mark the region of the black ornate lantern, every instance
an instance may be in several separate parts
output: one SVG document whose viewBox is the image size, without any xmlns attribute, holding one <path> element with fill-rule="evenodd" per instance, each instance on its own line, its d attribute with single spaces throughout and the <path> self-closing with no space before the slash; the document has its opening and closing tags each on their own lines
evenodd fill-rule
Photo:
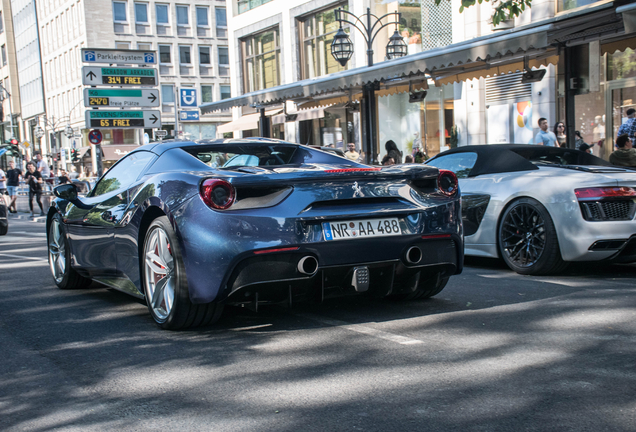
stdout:
<svg viewBox="0 0 636 432">
<path fill-rule="evenodd" d="M 390 38 L 388 43 L 386 47 L 386 54 L 388 59 L 400 58 L 407 55 L 407 46 L 403 39 L 403 37 L 399 34 L 397 28 L 394 33 Z"/>
<path fill-rule="evenodd" d="M 344 28 L 340 27 L 333 39 L 331 46 L 331 50 L 332 56 L 342 65 L 340 66 L 345 66 L 348 61 L 353 55 L 353 44 L 348 35 L 343 29 Z"/>
</svg>

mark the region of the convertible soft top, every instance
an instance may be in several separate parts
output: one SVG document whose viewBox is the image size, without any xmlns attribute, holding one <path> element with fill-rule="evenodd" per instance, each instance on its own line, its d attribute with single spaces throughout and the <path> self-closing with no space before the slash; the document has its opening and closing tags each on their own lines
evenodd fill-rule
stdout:
<svg viewBox="0 0 636 432">
<path fill-rule="evenodd" d="M 433 165 L 436 158 L 455 153 L 477 153 L 477 159 L 468 176 L 472 177 L 485 174 L 536 170 L 540 169 L 531 161 L 552 163 L 560 165 L 607 166 L 611 164 L 593 155 L 577 150 L 537 145 L 503 144 L 495 144 L 491 145 L 468 145 L 446 151 L 436 156 L 426 163 Z"/>
</svg>

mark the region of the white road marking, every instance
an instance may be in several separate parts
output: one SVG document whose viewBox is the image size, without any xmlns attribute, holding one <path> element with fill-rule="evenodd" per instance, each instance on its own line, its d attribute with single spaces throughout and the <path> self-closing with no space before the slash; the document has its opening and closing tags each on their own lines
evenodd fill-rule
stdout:
<svg viewBox="0 0 636 432">
<path fill-rule="evenodd" d="M 363 325 L 359 324 L 353 324 L 343 321 L 323 317 L 311 314 L 294 314 L 300 317 L 319 322 L 324 324 L 375 337 L 393 342 L 404 345 L 411 345 L 424 343 L 423 341 L 387 332 Z"/>
<path fill-rule="evenodd" d="M 556 278 L 549 278 L 551 279 L 520 275 L 516 273 L 500 273 L 498 274 L 477 274 L 477 276 L 485 278 L 494 279 L 517 278 L 529 278 L 533 281 L 538 282 L 548 283 L 578 288 L 581 288 L 598 286 L 600 284 L 598 282 L 586 281 L 581 281 L 565 280 Z"/>
<path fill-rule="evenodd" d="M 269 327 L 273 325 L 274 324 L 262 324 L 264 325 L 259 325 L 244 327 L 229 329 L 231 331 L 246 331 L 259 329 Z"/>
<path fill-rule="evenodd" d="M 10 254 L 0 253 L 0 256 L 8 257 L 13 258 L 19 258 L 27 260 L 43 261 L 48 262 L 48 257 L 47 259 L 34 257 L 27 257 L 19 255 Z"/>
</svg>

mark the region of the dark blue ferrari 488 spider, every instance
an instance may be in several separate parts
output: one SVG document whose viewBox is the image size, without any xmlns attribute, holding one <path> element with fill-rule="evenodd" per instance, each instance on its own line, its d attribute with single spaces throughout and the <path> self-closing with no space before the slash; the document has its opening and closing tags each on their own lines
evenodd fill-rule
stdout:
<svg viewBox="0 0 636 432">
<path fill-rule="evenodd" d="M 331 153 L 282 141 L 258 138 L 241 140 L 173 141 L 147 144 L 126 155 L 108 170 L 84 198 L 72 183 L 55 188 L 56 199 L 46 219 L 50 268 L 57 285 L 63 289 L 82 288 L 93 280 L 146 300 L 151 315 L 161 328 L 180 329 L 209 324 L 219 319 L 224 305 L 245 305 L 257 308 L 262 304 L 317 300 L 359 292 L 378 297 L 409 299 L 432 297 L 443 289 L 451 275 L 460 273 L 463 265 L 463 243 L 458 182 L 454 173 L 423 165 L 400 165 L 380 168 L 358 164 Z"/>
</svg>

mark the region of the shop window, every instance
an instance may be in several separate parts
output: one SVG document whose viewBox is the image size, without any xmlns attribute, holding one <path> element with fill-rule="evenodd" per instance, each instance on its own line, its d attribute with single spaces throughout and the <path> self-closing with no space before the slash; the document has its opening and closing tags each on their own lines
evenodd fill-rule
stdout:
<svg viewBox="0 0 636 432">
<path fill-rule="evenodd" d="M 609 80 L 615 80 L 636 77 L 636 51 L 627 47 L 623 52 L 617 51 L 612 54 L 608 54 L 608 76 Z"/>
<path fill-rule="evenodd" d="M 347 66 L 343 67 L 335 60 L 331 54 L 330 48 L 334 35 L 339 30 L 339 25 L 335 18 L 334 9 L 338 6 L 333 6 L 327 10 L 321 11 L 303 18 L 299 23 L 301 42 L 301 61 L 304 65 L 303 72 L 303 79 L 312 78 L 329 74 L 347 69 Z M 339 6 L 346 10 L 349 8 L 344 4 Z M 349 32 L 349 29 L 344 30 Z"/>
<path fill-rule="evenodd" d="M 249 37 L 242 40 L 243 66 L 244 87 L 246 92 L 250 92 L 267 88 L 278 86 L 280 83 L 280 41 L 278 27 Z"/>
</svg>

